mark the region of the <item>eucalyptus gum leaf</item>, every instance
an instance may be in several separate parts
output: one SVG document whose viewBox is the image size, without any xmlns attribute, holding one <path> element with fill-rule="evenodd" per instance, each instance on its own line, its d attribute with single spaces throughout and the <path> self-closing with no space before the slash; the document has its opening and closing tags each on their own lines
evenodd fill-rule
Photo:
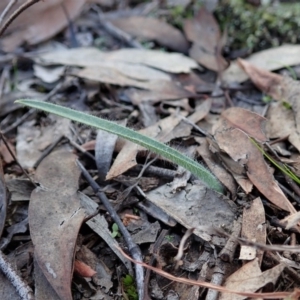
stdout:
<svg viewBox="0 0 300 300">
<path fill-rule="evenodd" d="M 223 193 L 223 188 L 219 181 L 206 169 L 201 165 L 178 151 L 164 144 L 128 128 L 110 121 L 81 112 L 72 109 L 46 102 L 36 100 L 32 100 L 22 99 L 15 102 L 17 103 L 34 108 L 63 117 L 70 119 L 74 121 L 88 125 L 117 135 L 120 137 L 130 141 L 143 147 L 173 162 L 174 163 L 183 167 L 195 175 L 201 180 L 210 188 L 218 192 Z"/>
</svg>

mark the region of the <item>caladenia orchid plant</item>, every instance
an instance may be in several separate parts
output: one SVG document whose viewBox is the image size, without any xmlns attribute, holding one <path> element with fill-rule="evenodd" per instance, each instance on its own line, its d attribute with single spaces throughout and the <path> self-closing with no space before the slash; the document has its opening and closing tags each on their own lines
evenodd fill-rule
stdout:
<svg viewBox="0 0 300 300">
<path fill-rule="evenodd" d="M 42 101 L 22 99 L 23 100 L 17 100 L 16 103 L 34 108 L 63 117 L 84 124 L 109 132 L 143 147 L 169 160 L 174 163 L 183 167 L 199 178 L 207 187 L 220 193 L 223 193 L 223 188 L 219 181 L 203 166 L 175 149 L 164 144 L 156 140 L 141 134 L 133 130 L 118 124 L 114 122 L 97 117 L 65 107 Z"/>
</svg>

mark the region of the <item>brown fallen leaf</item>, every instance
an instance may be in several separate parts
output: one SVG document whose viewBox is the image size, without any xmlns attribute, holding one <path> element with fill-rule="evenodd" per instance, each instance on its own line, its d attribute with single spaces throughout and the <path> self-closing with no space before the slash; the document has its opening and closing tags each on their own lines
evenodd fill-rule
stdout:
<svg viewBox="0 0 300 300">
<path fill-rule="evenodd" d="M 215 139 L 209 139 L 208 137 L 207 141 L 209 145 L 209 149 L 212 154 L 216 157 L 221 165 L 232 175 L 235 180 L 242 188 L 245 192 L 247 194 L 251 192 L 253 187 L 253 185 L 249 179 L 247 179 L 244 164 L 237 161 L 234 161 L 228 154 L 221 150 L 217 143 L 216 143 Z M 218 125 L 218 122 L 215 124 Z"/>
<path fill-rule="evenodd" d="M 296 124 L 293 110 L 289 109 L 285 107 L 280 102 L 276 102 L 270 104 L 266 117 L 267 117 L 268 121 L 266 125 L 266 134 L 270 139 L 283 138 L 287 137 L 288 141 L 300 152 L 300 133 L 296 129 Z"/>
<path fill-rule="evenodd" d="M 258 114 L 242 108 L 238 107 L 232 107 L 222 112 L 221 116 L 228 121 L 235 127 L 240 129 L 246 133 L 250 136 L 261 142 L 265 142 L 268 140 L 264 132 L 267 119 Z"/>
<path fill-rule="evenodd" d="M 257 67 L 244 60 L 239 60 L 239 63 L 256 86 L 265 93 L 271 96 L 276 100 L 281 102 L 285 102 L 291 105 L 292 109 L 292 112 L 282 105 L 272 105 L 272 115 L 269 111 L 268 116 L 271 120 L 271 122 L 267 128 L 271 136 L 280 138 L 289 135 L 288 139 L 300 152 L 300 110 L 299 99 L 300 93 L 299 82 L 287 77 L 282 76 Z"/>
<path fill-rule="evenodd" d="M 200 138 L 196 137 L 195 140 L 200 143 L 200 145 L 197 149 L 198 152 L 201 156 L 211 171 L 230 192 L 232 194 L 232 198 L 235 198 L 236 191 L 237 187 L 237 185 L 232 176 L 216 159 L 211 151 L 209 151 L 209 145 L 206 139 L 204 138 Z"/>
<path fill-rule="evenodd" d="M 224 285 L 225 288 L 242 292 L 254 292 L 265 286 L 267 283 L 271 283 L 275 284 L 282 272 L 285 267 L 285 264 L 280 264 L 266 271 L 261 272 L 258 261 L 258 257 L 252 261 L 248 263 L 243 266 L 238 270 L 228 277 Z M 233 294 L 221 293 L 219 300 L 240 300 L 248 298 L 246 297 Z"/>
<path fill-rule="evenodd" d="M 97 272 L 94 270 L 89 266 L 83 262 L 78 260 L 75 260 L 74 265 L 74 272 L 75 272 L 79 275 L 83 277 L 90 277 L 94 276 Z"/>
<path fill-rule="evenodd" d="M 276 47 L 258 52 L 251 55 L 246 59 L 247 62 L 257 67 L 267 70 L 272 71 L 280 69 L 287 66 L 292 66 L 296 65 L 300 63 L 300 45 L 295 45 L 288 44 Z M 228 83 L 237 82 L 243 82 L 249 78 L 248 74 L 240 67 L 238 61 L 233 61 L 230 65 L 224 72 L 222 75 L 222 79 Z"/>
<path fill-rule="evenodd" d="M 61 299 L 53 288 L 48 281 L 44 275 L 35 258 L 34 260 L 34 266 L 35 286 L 35 298 L 36 300 L 40 299 L 44 299 L 59 300 Z"/>
<path fill-rule="evenodd" d="M 221 50 L 222 46 L 220 30 L 216 20 L 212 14 L 203 7 L 198 11 L 198 12 L 194 19 L 190 20 L 186 20 L 184 24 L 184 30 L 188 40 L 194 43 L 193 44 L 189 52 L 190 56 L 202 65 L 209 69 L 216 71 L 221 71 L 225 69 L 228 65 L 228 64 L 221 54 Z"/>
<path fill-rule="evenodd" d="M 76 1 L 68 0 L 53 0 L 51 1 L 40 1 L 23 12 L 11 25 L 8 32 L 10 34 L 1 39 L 1 45 L 2 49 L 7 52 L 12 51 L 18 46 L 25 42 L 31 45 L 34 45 L 50 38 L 67 26 L 68 20 L 61 5 L 63 5 L 68 13 L 68 16 L 71 20 L 78 16 L 87 0 L 81 0 Z M 1 1 L 0 7 L 0 11 L 2 11 L 9 1 Z M 23 3 L 21 3 L 15 7 L 17 7 Z"/>
<path fill-rule="evenodd" d="M 297 212 L 296 210 L 280 189 L 264 159 L 262 154 L 250 140 L 248 135 L 239 129 L 233 126 L 225 119 L 221 119 L 217 125 L 214 136 L 220 149 L 226 153 L 236 162 L 245 167 L 247 176 L 260 192 L 271 202 L 282 209 L 291 213 Z M 241 114 L 241 120 L 243 117 Z"/>
<path fill-rule="evenodd" d="M 147 40 L 154 40 L 160 45 L 167 47 L 177 52 L 187 53 L 188 49 L 188 43 L 183 34 L 179 30 L 165 22 L 161 20 L 153 18 L 148 17 L 136 16 L 132 16 L 127 18 L 120 18 L 109 21 L 119 28 L 133 36 L 136 37 Z"/>
<path fill-rule="evenodd" d="M 31 236 L 35 250 L 35 257 L 42 271 L 49 282 L 61 299 L 72 300 L 71 283 L 73 268 L 74 253 L 78 232 L 85 216 L 85 212 L 81 207 L 79 198 L 77 194 L 80 172 L 75 162 L 76 156 L 67 151 L 58 151 L 51 154 L 43 160 L 37 169 L 35 178 L 40 183 L 41 187 L 37 188 L 32 192 L 29 207 L 29 223 Z"/>
<path fill-rule="evenodd" d="M 260 243 L 266 243 L 266 227 L 265 212 L 264 207 L 260 198 L 258 197 L 252 201 L 250 208 L 244 208 L 243 215 L 243 221 L 242 226 L 241 237 L 246 239 Z M 240 255 L 239 259 L 247 260 L 251 260 L 257 257 L 259 265 L 261 265 L 263 256 L 263 250 L 254 248 L 249 246 L 241 245 Z"/>
</svg>

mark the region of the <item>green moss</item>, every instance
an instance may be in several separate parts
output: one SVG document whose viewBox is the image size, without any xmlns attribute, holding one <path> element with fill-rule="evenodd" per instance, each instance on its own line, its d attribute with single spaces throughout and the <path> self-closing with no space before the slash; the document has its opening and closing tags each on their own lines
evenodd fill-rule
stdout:
<svg viewBox="0 0 300 300">
<path fill-rule="evenodd" d="M 300 43 L 300 3 L 287 4 L 285 3 L 274 5 L 255 7 L 242 0 L 221 0 L 215 12 L 216 17 L 223 32 L 226 27 L 228 34 L 228 44 L 231 49 L 240 49 L 247 48 L 256 51 L 280 45 L 284 43 Z"/>
</svg>

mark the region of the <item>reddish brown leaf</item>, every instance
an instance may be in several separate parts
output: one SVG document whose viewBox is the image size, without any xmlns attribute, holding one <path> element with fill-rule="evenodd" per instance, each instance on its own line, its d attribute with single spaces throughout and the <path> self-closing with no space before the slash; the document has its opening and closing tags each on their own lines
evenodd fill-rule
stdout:
<svg viewBox="0 0 300 300">
<path fill-rule="evenodd" d="M 133 16 L 126 18 L 120 18 L 109 21 L 119 28 L 133 36 L 136 37 L 148 40 L 152 40 L 156 41 L 159 45 L 165 46 L 173 50 L 178 52 L 187 53 L 188 49 L 188 43 L 183 34 L 179 30 L 168 24 L 160 20 L 153 18 L 138 16 Z"/>
<path fill-rule="evenodd" d="M 78 260 L 75 260 L 74 265 L 74 272 L 75 272 L 81 276 L 84 277 L 91 277 L 95 275 L 96 273 L 96 271 L 94 270 L 89 266 L 83 262 Z"/>
<path fill-rule="evenodd" d="M 74 251 L 76 243 L 77 235 L 85 214 L 80 205 L 80 201 L 77 195 L 78 183 L 80 172 L 75 162 L 76 156 L 66 151 L 61 151 L 53 153 L 44 159 L 36 171 L 36 180 L 41 184 L 41 188 L 37 188 L 32 192 L 29 207 L 29 221 L 31 236 L 35 249 L 35 257 L 46 278 L 60 297 L 66 300 L 72 300 L 71 288 L 70 288 L 73 270 Z"/>
</svg>

